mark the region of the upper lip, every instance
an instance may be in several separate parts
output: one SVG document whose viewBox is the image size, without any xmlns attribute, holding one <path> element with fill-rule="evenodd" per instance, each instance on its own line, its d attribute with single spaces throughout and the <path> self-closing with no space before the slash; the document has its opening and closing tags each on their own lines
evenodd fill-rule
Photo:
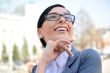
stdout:
<svg viewBox="0 0 110 73">
<path fill-rule="evenodd" d="M 56 29 L 61 28 L 66 28 L 67 31 L 69 31 L 69 30 L 67 26 L 58 26 L 54 29 L 56 32 Z"/>
</svg>

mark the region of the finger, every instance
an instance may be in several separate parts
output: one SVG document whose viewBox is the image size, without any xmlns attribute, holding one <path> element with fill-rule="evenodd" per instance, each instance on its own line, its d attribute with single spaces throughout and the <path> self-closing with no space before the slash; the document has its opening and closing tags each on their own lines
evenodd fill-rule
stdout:
<svg viewBox="0 0 110 73">
<path fill-rule="evenodd" d="M 69 48 L 68 45 L 67 45 L 60 43 L 59 46 L 63 48 L 70 56 L 73 56 L 73 54 Z"/>
<path fill-rule="evenodd" d="M 66 46 L 64 46 L 65 51 L 71 56 L 73 56 L 73 52 L 71 52 L 71 50 Z"/>
</svg>

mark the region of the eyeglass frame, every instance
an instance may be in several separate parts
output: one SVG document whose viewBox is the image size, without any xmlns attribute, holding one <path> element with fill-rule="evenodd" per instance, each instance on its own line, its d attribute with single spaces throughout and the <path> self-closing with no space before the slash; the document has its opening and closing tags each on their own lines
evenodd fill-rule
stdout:
<svg viewBox="0 0 110 73">
<path fill-rule="evenodd" d="M 69 14 L 62 14 L 54 13 L 50 13 L 45 15 L 45 19 L 49 21 L 58 21 L 61 17 L 62 16 L 65 20 L 66 21 L 72 22 L 73 24 L 75 21 L 75 15 Z M 59 18 L 56 20 L 50 20 L 46 17 L 49 15 L 50 15 L 53 14 L 59 15 Z M 70 20 L 66 20 L 66 18 L 64 17 L 65 15 L 69 15 L 74 18 L 72 19 L 74 20 L 69 21 Z"/>
</svg>

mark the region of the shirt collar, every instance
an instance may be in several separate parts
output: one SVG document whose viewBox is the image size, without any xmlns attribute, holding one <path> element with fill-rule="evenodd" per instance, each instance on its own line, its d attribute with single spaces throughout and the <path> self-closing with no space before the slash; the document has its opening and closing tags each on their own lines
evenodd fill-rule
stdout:
<svg viewBox="0 0 110 73">
<path fill-rule="evenodd" d="M 66 51 L 62 52 L 56 59 L 57 60 L 54 60 L 58 66 L 62 67 L 66 65 L 69 55 L 68 54 Z M 69 49 L 71 50 L 73 48 L 70 47 Z"/>
</svg>

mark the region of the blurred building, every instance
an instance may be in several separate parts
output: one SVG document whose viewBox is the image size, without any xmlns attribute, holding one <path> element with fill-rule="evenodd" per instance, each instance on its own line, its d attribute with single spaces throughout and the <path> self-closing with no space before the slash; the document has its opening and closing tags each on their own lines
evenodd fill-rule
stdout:
<svg viewBox="0 0 110 73">
<path fill-rule="evenodd" d="M 17 14 L 22 15 L 24 14 L 24 10 L 22 10 L 24 7 L 26 3 L 34 3 L 34 0 L 0 0 L 0 12 L 5 13 Z M 16 11 L 17 11 L 17 12 L 16 13 Z M 19 14 L 19 12 L 20 12 L 20 13 Z"/>
<path fill-rule="evenodd" d="M 32 55 L 32 50 L 33 46 L 37 46 L 35 47 L 39 50 L 36 50 L 40 53 L 41 50 L 37 48 L 41 47 L 41 45 L 38 39 L 37 34 L 37 19 L 38 15 L 37 17 L 38 10 L 37 6 L 33 4 L 28 4 L 20 6 L 16 8 L 12 11 L 7 12 L 8 10 L 3 8 L 2 10 L 2 8 L 5 0 L 3 0 L 3 5 L 0 1 L 1 5 L 0 3 L 0 60 L 1 58 L 1 53 L 3 49 L 2 47 L 4 43 L 5 44 L 7 48 L 6 48 L 8 52 L 9 59 L 9 63 L 12 64 L 12 57 L 13 45 L 16 44 L 17 44 L 17 45 L 19 49 L 19 51 L 21 51 L 24 40 L 23 42 L 24 37 L 27 41 L 29 49 L 30 57 L 30 58 L 34 58 L 32 57 L 33 53 Z M 7 3 L 6 4 L 7 6 Z"/>
<path fill-rule="evenodd" d="M 104 45 L 103 52 L 105 54 L 109 54 L 110 56 L 110 27 L 106 28 L 98 29 L 98 30 L 102 35 L 104 41 Z"/>
</svg>

